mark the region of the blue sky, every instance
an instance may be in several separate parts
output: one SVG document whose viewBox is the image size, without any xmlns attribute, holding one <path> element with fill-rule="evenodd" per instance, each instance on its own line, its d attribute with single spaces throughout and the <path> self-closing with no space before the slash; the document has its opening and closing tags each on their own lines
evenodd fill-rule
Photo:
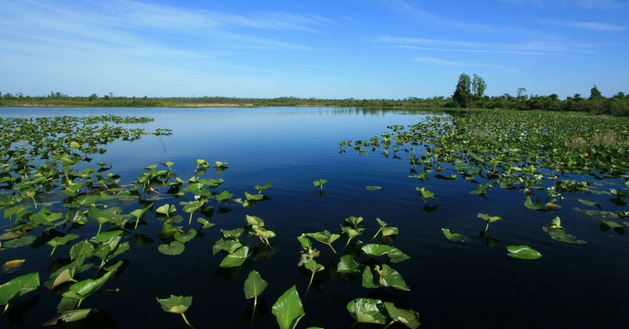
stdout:
<svg viewBox="0 0 629 329">
<path fill-rule="evenodd" d="M 38 96 L 56 90 L 71 95 L 108 94 L 135 96 L 203 96 L 270 97 L 287 96 L 329 98 L 391 98 L 451 96 L 460 73 L 478 74 L 487 81 L 489 95 L 515 94 L 517 88 L 525 87 L 529 94 L 587 95 L 595 83 L 606 97 L 629 88 L 629 2 L 622 0 L 424 0 L 332 0 L 310 1 L 263 0 L 247 1 L 130 0 L 0 0 L 0 91 Z"/>
</svg>

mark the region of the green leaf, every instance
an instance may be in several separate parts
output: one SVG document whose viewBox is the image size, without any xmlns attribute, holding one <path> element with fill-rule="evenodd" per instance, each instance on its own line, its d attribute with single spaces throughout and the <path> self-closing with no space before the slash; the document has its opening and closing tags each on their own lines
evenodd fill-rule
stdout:
<svg viewBox="0 0 629 329">
<path fill-rule="evenodd" d="M 0 286 L 0 305 L 8 305 L 14 300 L 26 294 L 35 290 L 39 287 L 40 283 L 40 278 L 39 273 L 36 272 L 17 277 L 1 285 Z"/>
<path fill-rule="evenodd" d="M 399 229 L 396 227 L 383 227 L 381 231 L 383 237 L 390 236 L 394 236 L 399 235 Z"/>
<path fill-rule="evenodd" d="M 312 182 L 315 187 L 320 186 L 328 182 L 326 179 L 320 179 Z"/>
<path fill-rule="evenodd" d="M 332 243 L 339 238 L 340 238 L 340 234 L 333 234 L 327 230 L 315 233 L 307 233 L 306 235 L 322 243 L 330 245 Z"/>
<path fill-rule="evenodd" d="M 176 208 L 175 205 L 165 204 L 156 209 L 156 213 L 161 214 L 168 216 L 176 212 Z"/>
<path fill-rule="evenodd" d="M 191 296 L 176 296 L 172 295 L 168 298 L 162 299 L 157 298 L 157 300 L 161 306 L 164 311 L 169 313 L 182 314 L 186 312 L 192 303 L 193 297 Z"/>
<path fill-rule="evenodd" d="M 186 203 L 182 203 L 179 205 L 183 205 L 183 206 L 182 210 L 185 212 L 190 214 L 193 213 L 202 207 L 207 202 L 204 200 L 198 200 L 198 201 Z"/>
<path fill-rule="evenodd" d="M 73 245 L 70 250 L 70 254 L 71 260 L 74 260 L 80 257 L 89 257 L 93 255 L 94 249 L 93 245 L 86 240 L 84 240 L 80 242 Z"/>
<path fill-rule="evenodd" d="M 410 291 L 410 289 L 407 285 L 402 277 L 399 272 L 384 263 L 381 268 L 377 264 L 375 267 L 375 271 L 380 274 L 379 284 L 385 287 L 390 287 L 405 291 Z"/>
<path fill-rule="evenodd" d="M 374 283 L 374 275 L 369 266 L 366 266 L 362 276 L 362 286 L 366 288 L 373 289 L 380 287 L 378 286 L 380 285 Z"/>
<path fill-rule="evenodd" d="M 389 253 L 396 248 L 387 245 L 379 244 L 368 244 L 362 246 L 361 249 L 364 253 L 371 257 L 379 257 Z"/>
<path fill-rule="evenodd" d="M 54 248 L 64 245 L 73 240 L 79 237 L 78 235 L 74 234 L 68 234 L 62 237 L 55 237 L 46 243 Z"/>
<path fill-rule="evenodd" d="M 189 229 L 188 232 L 184 233 L 180 232 L 175 233 L 174 237 L 176 241 L 183 243 L 186 243 L 190 241 L 197 235 L 197 231 L 194 229 Z"/>
<path fill-rule="evenodd" d="M 536 210 L 541 210 L 543 207 L 543 205 L 542 201 L 536 198 L 534 202 L 532 201 L 530 196 L 527 196 L 524 205 L 527 209 Z"/>
<path fill-rule="evenodd" d="M 561 229 L 554 229 L 549 232 L 551 239 L 561 242 L 573 244 L 586 244 L 586 242 L 582 240 L 578 240 L 574 235 L 568 234 L 565 230 Z"/>
<path fill-rule="evenodd" d="M 244 193 L 247 201 L 262 201 L 264 198 L 264 196 L 260 194 L 250 194 L 249 192 L 245 191 Z"/>
<path fill-rule="evenodd" d="M 243 246 L 238 249 L 232 253 L 227 255 L 222 261 L 219 265 L 219 267 L 224 268 L 229 268 L 238 267 L 242 265 L 250 255 L 249 251 L 249 247 Z"/>
<path fill-rule="evenodd" d="M 244 286 L 244 292 L 246 299 L 250 299 L 258 296 L 264 292 L 268 285 L 268 282 L 262 279 L 260 275 L 257 271 L 253 270 L 245 281 Z"/>
<path fill-rule="evenodd" d="M 263 191 L 272 187 L 272 184 L 270 183 L 268 183 L 262 186 L 256 185 L 255 186 L 254 188 L 257 190 L 259 194 L 263 192 Z"/>
<path fill-rule="evenodd" d="M 16 248 L 25 246 L 30 245 L 37 239 L 37 237 L 32 235 L 27 235 L 6 242 L 2 244 L 2 247 L 11 249 L 12 248 Z"/>
<path fill-rule="evenodd" d="M 221 231 L 225 238 L 230 239 L 238 239 L 240 236 L 244 231 L 244 229 L 242 228 L 236 228 L 238 229 L 229 230 L 225 230 L 221 229 L 220 231 Z"/>
<path fill-rule="evenodd" d="M 233 197 L 233 194 L 232 194 L 227 191 L 223 191 L 215 197 L 219 204 L 222 202 L 226 202 L 227 201 Z"/>
<path fill-rule="evenodd" d="M 491 216 L 487 214 L 484 214 L 480 213 L 476 216 L 484 220 L 488 223 L 490 224 L 497 221 L 501 220 L 503 218 L 500 216 Z"/>
<path fill-rule="evenodd" d="M 275 303 L 272 308 L 272 314 L 276 316 L 276 319 L 281 329 L 292 329 L 296 328 L 299 321 L 305 314 L 301 300 L 295 286 L 286 291 Z"/>
<path fill-rule="evenodd" d="M 215 164 L 216 168 L 223 168 L 227 166 L 228 164 L 228 162 L 215 161 Z"/>
<path fill-rule="evenodd" d="M 412 329 L 417 329 L 420 324 L 419 319 L 419 315 L 417 312 L 410 310 L 399 309 L 395 307 L 393 303 L 385 302 L 384 304 L 388 314 L 392 320 L 396 322 L 401 323 Z"/>
<path fill-rule="evenodd" d="M 81 300 L 86 298 L 101 288 L 109 279 L 116 271 L 106 272 L 101 278 L 95 280 L 93 279 L 89 279 L 78 282 L 69 287 L 69 290 L 65 292 L 62 296 L 74 299 L 78 299 Z"/>
<path fill-rule="evenodd" d="M 302 233 L 301 235 L 297 237 L 297 238 L 301 245 L 304 249 L 308 249 L 312 248 L 312 243 L 305 234 Z"/>
<path fill-rule="evenodd" d="M 365 229 L 363 228 L 356 229 L 356 228 L 349 227 L 345 226 L 341 226 L 341 229 L 342 233 L 346 234 L 349 239 L 350 240 L 360 235 L 364 232 Z"/>
<path fill-rule="evenodd" d="M 219 239 L 215 244 L 212 249 L 214 255 L 219 252 L 222 251 L 226 252 L 230 254 L 241 247 L 242 245 L 238 240 L 230 239 Z"/>
<path fill-rule="evenodd" d="M 469 238 L 464 235 L 457 233 L 451 233 L 449 229 L 443 228 L 442 229 L 443 233 L 448 240 L 455 242 L 468 242 L 469 240 Z"/>
<path fill-rule="evenodd" d="M 166 255 L 180 255 L 185 249 L 185 248 L 184 244 L 178 241 L 172 241 L 169 245 L 165 244 L 163 244 L 158 247 L 158 251 Z"/>
<path fill-rule="evenodd" d="M 350 313 L 356 322 L 361 323 L 382 324 L 386 324 L 388 319 L 386 312 L 385 306 L 381 300 L 372 299 L 364 298 L 360 298 L 352 300 L 348 303 L 347 308 Z"/>
<path fill-rule="evenodd" d="M 357 217 L 351 216 L 345 219 L 345 223 L 349 224 L 350 225 L 355 228 L 357 228 L 357 226 L 363 222 L 363 218 L 361 217 Z"/>
<path fill-rule="evenodd" d="M 257 225 L 263 227 L 265 226 L 264 221 L 260 218 L 256 216 L 246 215 L 246 218 L 247 226 Z"/>
<path fill-rule="evenodd" d="M 101 233 L 97 236 L 92 238 L 90 241 L 103 244 L 108 242 L 113 238 L 121 236 L 124 232 L 125 231 L 119 230 L 112 230 L 114 231 L 110 231 Z"/>
<path fill-rule="evenodd" d="M 518 259 L 529 260 L 535 260 L 540 258 L 543 256 L 537 250 L 533 249 L 528 246 L 524 245 L 512 245 L 506 247 L 509 252 L 507 256 Z"/>
<path fill-rule="evenodd" d="M 198 223 L 202 224 L 201 230 L 202 229 L 210 228 L 216 224 L 211 223 L 207 220 L 203 218 L 198 218 L 197 221 Z"/>
<path fill-rule="evenodd" d="M 349 255 L 345 255 L 341 257 L 337 266 L 337 272 L 340 273 L 344 273 L 349 274 L 354 273 L 360 271 L 358 270 L 359 264 Z"/>
<path fill-rule="evenodd" d="M 67 323 L 81 320 L 87 318 L 91 312 L 97 310 L 91 309 L 78 309 L 76 310 L 69 310 L 64 312 L 51 320 L 44 323 L 43 326 L 51 326 L 56 325 L 59 321 Z"/>
</svg>

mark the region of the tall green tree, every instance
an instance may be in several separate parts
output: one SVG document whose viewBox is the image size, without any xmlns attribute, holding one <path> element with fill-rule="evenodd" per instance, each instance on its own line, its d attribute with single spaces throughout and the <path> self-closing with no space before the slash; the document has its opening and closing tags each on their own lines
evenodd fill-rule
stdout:
<svg viewBox="0 0 629 329">
<path fill-rule="evenodd" d="M 595 100 L 603 98 L 602 94 L 601 93 L 597 87 L 598 86 L 594 85 L 590 92 L 590 95 L 589 100 Z"/>
<path fill-rule="evenodd" d="M 453 101 L 457 103 L 460 107 L 464 108 L 468 107 L 471 101 L 472 97 L 471 90 L 470 91 L 471 85 L 471 78 L 466 74 L 464 73 L 460 75 L 456 88 L 456 89 L 453 95 Z"/>
<path fill-rule="evenodd" d="M 487 85 L 483 78 L 475 74 L 473 75 L 472 86 L 472 91 L 474 95 L 480 98 L 482 98 L 487 87 Z"/>
</svg>

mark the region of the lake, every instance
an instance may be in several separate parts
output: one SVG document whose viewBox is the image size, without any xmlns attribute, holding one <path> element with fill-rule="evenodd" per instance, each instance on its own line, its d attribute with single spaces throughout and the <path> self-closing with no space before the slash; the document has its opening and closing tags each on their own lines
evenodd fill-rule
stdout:
<svg viewBox="0 0 629 329">
<path fill-rule="evenodd" d="M 382 156 L 380 149 L 364 156 L 346 147 L 347 153 L 339 153 L 339 141 L 368 139 L 386 132 L 388 125 L 412 125 L 430 116 L 450 114 L 416 111 L 327 108 L 85 109 L 2 108 L 0 117 L 88 116 L 106 114 L 154 118 L 153 123 L 128 125 L 152 131 L 156 128 L 173 129 L 170 136 L 145 136 L 134 142 L 116 141 L 106 146 L 107 154 L 94 154 L 90 167 L 101 161 L 113 163 L 111 172 L 121 175 L 122 184 L 130 184 L 142 171 L 142 166 L 174 161 L 173 170 L 184 182 L 194 175 L 196 159 L 228 162 L 228 169 L 218 174 L 209 169 L 206 177 L 225 179 L 219 190 L 227 190 L 237 198 L 244 198 L 244 192 L 255 193 L 254 185 L 273 184 L 264 194 L 270 199 L 246 209 L 231 199 L 209 219 L 216 226 L 202 230 L 180 256 L 168 256 L 159 252 L 161 223 L 151 212 L 138 230 L 144 236 L 141 240 L 131 228 L 124 240 L 133 242 L 131 249 L 118 258 L 126 262 L 105 287 L 83 302 L 82 307 L 99 309 L 89 319 L 65 326 L 72 328 L 183 328 L 181 317 L 163 312 L 155 299 L 176 295 L 194 296 L 186 316 L 196 328 L 250 328 L 253 301 L 244 298 L 243 283 L 252 270 L 257 270 L 270 285 L 259 298 L 253 328 L 278 328 L 270 307 L 287 290 L 296 284 L 306 314 L 297 327 L 348 328 L 355 322 L 346 307 L 354 298 L 373 298 L 395 303 L 397 307 L 415 310 L 420 314 L 421 328 L 629 328 L 629 320 L 624 316 L 629 292 L 629 243 L 626 236 L 600 230 L 600 221 L 577 210 L 587 207 L 577 201 L 579 194 L 569 196 L 558 213 L 532 211 L 523 207 L 523 191 L 495 188 L 484 198 L 469 193 L 476 187 L 465 180 L 431 179 L 421 182 L 412 174 L 407 153 L 399 152 L 398 159 Z M 313 246 L 322 252 L 317 261 L 327 268 L 315 275 L 311 290 L 305 295 L 311 273 L 298 265 L 301 249 L 297 235 L 328 230 L 337 234 L 346 217 L 363 216 L 365 233 L 351 242 L 370 240 L 378 229 L 377 217 L 400 230 L 392 244 L 411 258 L 393 266 L 403 277 L 410 292 L 390 288 L 368 289 L 361 285 L 362 270 L 354 275 L 336 274 L 339 257 L 344 254 L 345 237 L 333 244 L 339 255 L 334 255 L 329 247 L 313 240 Z M 223 237 L 219 229 L 234 229 L 245 225 L 245 215 L 259 216 L 277 236 L 271 240 L 272 248 L 262 249 L 238 268 L 219 269 L 223 254 L 212 255 L 213 244 Z M 34 328 L 55 317 L 60 295 L 43 287 L 17 301 L 0 321 L 0 327 Z M 56 265 L 69 263 L 70 245 L 58 247 L 51 258 L 49 245 L 0 250 L 0 264 L 15 259 L 27 260 L 17 272 L 0 275 L 0 284 L 28 272 L 39 272 L 44 282 Z M 588 244 L 565 244 L 551 239 L 541 228 L 560 215 L 564 227 Z M 530 245 L 544 256 L 537 261 L 522 261 L 506 257 L 508 245 Z M 490 248 L 479 234 L 486 226 L 477 213 L 501 214 L 504 219 L 491 225 L 490 235 L 500 243 Z M 467 235 L 471 241 L 459 244 L 445 239 L 442 228 Z M 71 231 L 85 239 L 95 235 L 99 225 L 91 221 L 84 229 Z M 182 201 L 162 192 L 154 208 L 165 203 L 176 204 L 193 199 L 188 195 Z M 431 190 L 438 199 L 425 204 L 415 189 L 420 186 Z M 260 245 L 258 237 L 244 235 L 239 239 L 253 250 Z M 615 209 L 606 195 L 589 196 L 607 209 Z M 326 178 L 322 194 L 312 181 Z M 603 180 L 611 188 L 618 188 L 618 180 Z M 357 325 L 352 328 L 378 328 L 383 326 Z M 137 202 L 125 205 L 130 210 L 139 208 Z M 1 225 L 2 231 L 10 228 L 6 218 Z M 81 280 L 92 278 L 94 271 L 81 276 Z M 380 190 L 368 191 L 365 186 L 380 186 Z M 405 328 L 399 323 L 390 328 Z M 178 211 L 187 220 L 188 214 Z M 35 235 L 48 234 L 40 230 Z"/>
</svg>

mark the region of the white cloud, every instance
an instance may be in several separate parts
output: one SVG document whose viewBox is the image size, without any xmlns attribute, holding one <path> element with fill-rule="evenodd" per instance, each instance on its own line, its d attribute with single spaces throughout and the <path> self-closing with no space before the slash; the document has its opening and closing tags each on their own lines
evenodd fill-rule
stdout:
<svg viewBox="0 0 629 329">
<path fill-rule="evenodd" d="M 434 64 L 447 66 L 464 67 L 476 67 L 493 68 L 502 69 L 510 71 L 515 71 L 515 69 L 506 66 L 500 65 L 491 64 L 475 63 L 455 61 L 452 61 L 434 58 L 426 57 L 415 57 L 414 60 L 418 62 L 424 62 Z"/>
<path fill-rule="evenodd" d="M 464 41 L 432 39 L 407 37 L 379 36 L 373 39 L 375 42 L 392 45 L 398 47 L 413 49 L 437 51 L 466 52 L 489 53 L 507 53 L 529 55 L 565 55 L 584 54 L 591 53 L 590 49 L 594 45 L 584 44 L 571 44 L 555 42 L 540 42 L 506 43 L 495 43 Z"/>
<path fill-rule="evenodd" d="M 624 10 L 627 6 L 627 4 L 621 1 L 615 0 L 544 0 L 546 1 L 538 0 L 500 0 L 498 1 L 520 5 L 530 5 L 538 7 L 546 7 L 551 5 L 564 7 L 568 6 L 582 8 L 587 9 L 610 10 Z"/>
<path fill-rule="evenodd" d="M 541 19 L 540 21 L 561 26 L 575 28 L 585 29 L 597 31 L 604 31 L 608 32 L 613 31 L 624 31 L 628 28 L 625 26 L 606 23 L 588 22 L 580 22 L 561 20 L 557 20 Z"/>
</svg>

